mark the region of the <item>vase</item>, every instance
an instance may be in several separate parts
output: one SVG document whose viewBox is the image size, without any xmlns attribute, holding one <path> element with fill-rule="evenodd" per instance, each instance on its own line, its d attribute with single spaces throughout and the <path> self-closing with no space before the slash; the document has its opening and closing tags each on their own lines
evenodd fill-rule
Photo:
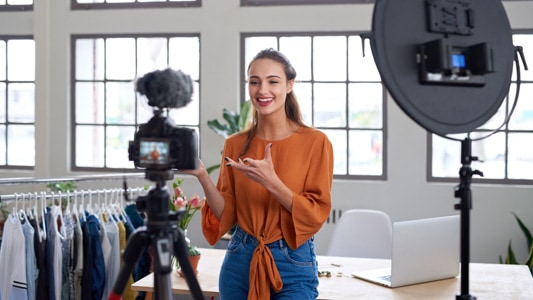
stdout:
<svg viewBox="0 0 533 300">
<path fill-rule="evenodd" d="M 194 256 L 188 256 L 192 269 L 195 275 L 199 274 L 198 273 L 198 267 L 201 256 L 202 255 L 196 255 Z M 180 267 L 179 266 L 177 271 L 179 275 L 183 277 L 183 275 L 182 271 Z"/>
</svg>

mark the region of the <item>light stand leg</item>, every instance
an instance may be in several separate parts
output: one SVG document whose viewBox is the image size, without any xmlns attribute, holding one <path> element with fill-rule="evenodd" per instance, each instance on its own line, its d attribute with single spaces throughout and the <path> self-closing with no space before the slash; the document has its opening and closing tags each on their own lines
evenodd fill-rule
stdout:
<svg viewBox="0 0 533 300">
<path fill-rule="evenodd" d="M 461 199 L 460 203 L 455 205 L 455 209 L 461 211 L 461 222 L 460 226 L 461 234 L 461 249 L 460 253 L 461 259 L 461 294 L 456 296 L 456 300 L 474 300 L 477 298 L 469 294 L 469 271 L 470 249 L 470 211 L 472 207 L 472 195 L 470 187 L 472 176 L 477 175 L 483 176 L 482 172 L 471 169 L 471 162 L 476 160 L 479 158 L 471 156 L 471 142 L 470 138 L 465 138 L 461 143 L 461 160 L 462 166 L 459 171 L 460 179 L 460 183 L 456 188 L 455 193 L 455 197 Z"/>
</svg>

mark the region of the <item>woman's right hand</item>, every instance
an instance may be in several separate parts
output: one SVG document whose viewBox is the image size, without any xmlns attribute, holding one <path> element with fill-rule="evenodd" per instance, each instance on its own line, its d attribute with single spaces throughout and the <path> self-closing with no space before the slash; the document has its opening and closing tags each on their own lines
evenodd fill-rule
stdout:
<svg viewBox="0 0 533 300">
<path fill-rule="evenodd" d="M 201 160 L 199 158 L 198 160 L 198 167 L 197 169 L 179 170 L 177 170 L 181 173 L 195 176 L 195 177 L 199 178 L 204 175 L 208 175 L 207 170 L 205 167 L 205 166 Z"/>
</svg>

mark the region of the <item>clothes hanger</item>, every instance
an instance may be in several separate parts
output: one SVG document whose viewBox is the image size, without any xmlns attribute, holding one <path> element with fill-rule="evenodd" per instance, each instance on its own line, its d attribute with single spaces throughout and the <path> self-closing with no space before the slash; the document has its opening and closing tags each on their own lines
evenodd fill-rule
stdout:
<svg viewBox="0 0 533 300">
<path fill-rule="evenodd" d="M 41 212 L 42 216 L 41 219 L 41 227 L 42 229 L 40 237 L 41 237 L 41 241 L 46 240 L 47 236 L 46 217 L 46 205 L 45 207 L 46 201 L 45 202 L 46 197 L 46 193 L 45 192 L 41 192 L 41 199 L 40 197 L 41 203 Z"/>
<path fill-rule="evenodd" d="M 22 200 L 22 207 L 19 212 L 19 219 L 21 222 L 22 223 L 28 222 L 29 224 L 29 221 L 25 211 L 25 201 L 26 201 L 25 197 L 26 197 L 24 193 L 21 194 Z"/>
</svg>

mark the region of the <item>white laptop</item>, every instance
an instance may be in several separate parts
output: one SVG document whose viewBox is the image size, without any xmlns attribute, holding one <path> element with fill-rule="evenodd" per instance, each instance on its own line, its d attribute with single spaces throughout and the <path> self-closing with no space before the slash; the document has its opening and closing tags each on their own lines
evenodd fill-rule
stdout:
<svg viewBox="0 0 533 300">
<path fill-rule="evenodd" d="M 351 273 L 353 277 L 361 279 L 391 288 L 419 283 L 451 278 L 458 275 L 460 266 L 460 215 L 397 222 L 393 223 L 393 234 L 391 260 L 391 268 L 372 270 Z"/>
</svg>

